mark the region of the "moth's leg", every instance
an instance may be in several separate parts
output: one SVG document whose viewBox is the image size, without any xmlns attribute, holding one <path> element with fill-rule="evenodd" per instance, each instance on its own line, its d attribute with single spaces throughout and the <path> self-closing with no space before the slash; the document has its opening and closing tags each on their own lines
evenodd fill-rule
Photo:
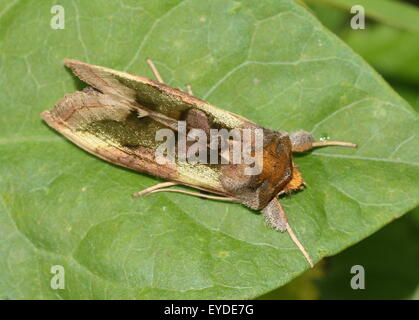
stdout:
<svg viewBox="0 0 419 320">
<path fill-rule="evenodd" d="M 357 145 L 352 143 L 347 142 L 331 141 L 326 141 L 316 142 L 313 136 L 308 132 L 301 130 L 290 134 L 290 138 L 292 146 L 292 152 L 302 152 L 310 150 L 316 147 L 331 146 L 357 147 Z"/>
<path fill-rule="evenodd" d="M 162 182 L 164 183 L 159 183 L 155 185 L 140 191 L 133 194 L 132 196 L 135 197 L 145 196 L 154 192 L 159 189 L 168 187 L 176 185 L 178 185 L 178 183 L 172 182 Z"/>
<path fill-rule="evenodd" d="M 314 265 L 312 260 L 302 244 L 301 243 L 296 236 L 288 222 L 286 214 L 283 208 L 276 197 L 268 204 L 268 206 L 263 209 L 262 212 L 268 225 L 277 230 L 281 232 L 287 231 L 292 240 L 296 245 L 302 253 L 309 264 L 312 268 Z"/>
<path fill-rule="evenodd" d="M 150 67 L 153 73 L 156 78 L 160 83 L 164 83 L 164 82 L 159 72 L 151 59 L 146 59 L 147 63 Z"/>
<path fill-rule="evenodd" d="M 193 92 L 190 84 L 187 84 L 186 87 L 188 94 L 193 96 Z"/>
<path fill-rule="evenodd" d="M 262 211 L 264 217 L 267 224 L 271 227 L 278 231 L 282 232 L 286 231 L 287 227 L 286 226 L 288 222 L 285 212 L 279 202 L 277 198 L 274 198 Z"/>
<path fill-rule="evenodd" d="M 164 81 L 159 72 L 153 61 L 150 59 L 145 60 L 150 67 L 154 75 L 159 82 L 164 84 Z M 191 84 L 187 84 L 186 86 L 187 92 L 189 95 L 193 95 L 192 89 L 190 85 Z"/>
</svg>

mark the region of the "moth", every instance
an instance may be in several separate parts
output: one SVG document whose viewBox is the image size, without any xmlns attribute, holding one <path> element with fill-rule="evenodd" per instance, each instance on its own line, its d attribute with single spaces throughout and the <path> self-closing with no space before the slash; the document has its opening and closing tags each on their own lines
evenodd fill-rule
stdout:
<svg viewBox="0 0 419 320">
<path fill-rule="evenodd" d="M 96 156 L 111 163 L 168 180 L 134 194 L 136 197 L 164 191 L 178 192 L 221 201 L 238 202 L 251 209 L 261 211 L 268 225 L 281 232 L 287 231 L 310 265 L 314 266 L 311 258 L 290 227 L 284 210 L 278 200 L 278 196 L 300 190 L 304 187 L 305 182 L 293 161 L 293 152 L 305 152 L 313 148 L 332 145 L 355 147 L 352 143 L 332 141 L 324 141 L 316 142 L 311 134 L 302 130 L 291 133 L 264 128 L 241 116 L 214 106 L 193 96 L 190 85 L 187 92 L 165 85 L 161 76 L 151 60 L 147 60 L 157 80 L 118 71 L 65 58 L 64 63 L 79 79 L 88 85 L 87 89 L 68 94 L 49 111 L 42 112 L 41 117 L 51 127 L 63 135 L 79 147 Z M 189 134 L 196 131 L 207 134 L 216 130 L 229 130 L 244 135 L 237 139 L 228 135 L 224 140 L 224 146 L 237 146 L 244 142 L 245 133 L 250 131 L 247 141 L 248 156 L 255 158 L 253 163 L 240 162 L 242 155 L 232 162 L 231 150 L 222 150 L 221 145 L 210 145 L 208 140 L 199 146 L 220 152 L 215 159 L 224 160 L 217 163 L 190 162 L 177 158 L 165 162 L 157 161 L 157 152 L 162 142 L 156 140 L 156 135 L 161 129 L 171 130 L 175 139 L 173 150 L 181 150 L 181 138 L 187 154 L 198 141 L 196 136 L 191 138 Z M 195 188 L 198 192 L 170 187 L 180 185 Z M 180 123 L 184 123 L 183 133 L 187 135 L 187 139 L 182 138 Z M 256 167 L 260 169 L 248 175 L 249 169 Z M 255 132 L 259 132 L 258 139 Z M 257 147 L 256 140 L 260 141 Z"/>
</svg>

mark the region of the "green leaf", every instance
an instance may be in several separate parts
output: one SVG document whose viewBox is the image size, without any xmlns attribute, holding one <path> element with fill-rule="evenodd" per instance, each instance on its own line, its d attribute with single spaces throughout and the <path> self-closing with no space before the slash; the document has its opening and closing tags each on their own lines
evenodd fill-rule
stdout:
<svg viewBox="0 0 419 320">
<path fill-rule="evenodd" d="M 240 205 L 210 201 L 172 193 L 160 193 L 144 199 L 132 199 L 129 194 L 157 183 L 156 179 L 108 164 L 82 151 L 43 124 L 38 113 L 50 108 L 66 93 L 72 92 L 83 87 L 62 65 L 63 58 L 67 57 L 151 77 L 144 59 L 153 58 L 167 84 L 178 87 L 190 82 L 197 96 L 273 129 L 311 131 L 315 136 L 359 143 L 358 150 L 330 147 L 295 158 L 308 185 L 305 190 L 281 200 L 297 235 L 315 261 L 334 254 L 366 237 L 418 204 L 418 125 L 416 112 L 401 98 L 356 54 L 322 26 L 307 10 L 289 0 L 255 1 L 200 0 L 154 1 L 65 1 L 65 30 L 55 30 L 50 28 L 51 8 L 56 1 L 33 1 L 0 2 L 0 83 L 2 87 L 0 129 L 0 294 L 1 298 L 81 299 L 86 298 L 251 298 L 283 285 L 307 269 L 306 261 L 287 235 L 268 229 L 260 215 Z M 54 264 L 65 268 L 65 289 L 52 289 L 50 285 Z"/>
<path fill-rule="evenodd" d="M 415 6 L 401 1 L 389 0 L 304 0 L 309 3 L 326 4 L 345 9 L 349 12 L 353 6 L 360 5 L 364 7 L 366 16 L 381 22 L 390 26 L 393 26 L 408 31 L 415 32 L 419 32 L 419 11 Z"/>
<path fill-rule="evenodd" d="M 325 3 L 321 0 L 309 0 L 310 8 L 321 22 L 336 34 L 358 53 L 388 80 L 392 86 L 403 97 L 418 111 L 419 105 L 419 96 L 417 92 L 417 84 L 419 84 L 419 32 L 413 32 L 402 30 L 383 24 L 379 24 L 367 21 L 365 30 L 354 30 L 350 27 L 349 20 L 349 10 L 345 10 L 329 5 L 333 2 Z M 397 10 L 393 12 L 397 15 Z M 419 9 L 414 9 L 419 12 Z"/>
<path fill-rule="evenodd" d="M 409 81 L 419 85 L 419 7 L 413 7 L 409 5 L 410 10 L 416 12 L 414 21 L 403 19 L 397 6 L 405 7 L 407 5 L 396 0 L 391 0 L 391 7 L 396 6 L 388 11 L 388 16 L 397 21 L 403 21 L 411 26 L 411 30 L 395 27 L 384 19 L 378 19 L 382 23 L 377 23 L 373 21 L 366 21 L 365 30 L 355 30 L 351 28 L 350 23 L 351 16 L 350 7 L 356 1 L 326 0 L 306 0 L 317 17 L 322 23 L 335 33 L 366 60 L 387 79 L 390 79 L 405 83 Z M 386 2 L 380 0 L 378 3 L 367 1 L 366 14 L 368 15 L 386 6 Z M 360 4 L 365 4 L 361 0 Z"/>
<path fill-rule="evenodd" d="M 354 50 L 360 54 L 378 70 L 387 77 L 406 82 L 412 82 L 419 86 L 419 32 L 413 33 L 402 31 L 382 25 L 377 25 L 369 28 L 363 32 L 357 32 L 353 31 L 347 34 L 344 39 L 347 44 L 351 46 Z"/>
</svg>

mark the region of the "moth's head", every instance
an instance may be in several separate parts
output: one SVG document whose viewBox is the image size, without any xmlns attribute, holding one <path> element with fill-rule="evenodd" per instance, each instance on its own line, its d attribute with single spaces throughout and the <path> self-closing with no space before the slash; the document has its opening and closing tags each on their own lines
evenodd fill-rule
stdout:
<svg viewBox="0 0 419 320">
<path fill-rule="evenodd" d="M 291 143 L 288 134 L 281 132 L 264 129 L 263 147 L 255 153 L 259 152 L 259 157 L 255 157 L 261 161 L 257 164 L 262 166 L 259 173 L 255 175 L 250 175 L 246 173 L 250 166 L 246 164 L 230 164 L 223 167 L 222 172 L 222 181 L 223 186 L 228 192 L 241 201 L 245 205 L 253 209 L 258 210 L 263 208 L 289 183 L 292 178 L 293 166 L 292 162 Z"/>
</svg>

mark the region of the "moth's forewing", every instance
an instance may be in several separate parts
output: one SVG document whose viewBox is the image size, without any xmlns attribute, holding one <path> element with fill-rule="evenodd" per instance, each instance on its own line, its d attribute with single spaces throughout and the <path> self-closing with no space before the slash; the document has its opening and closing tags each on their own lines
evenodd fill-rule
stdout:
<svg viewBox="0 0 419 320">
<path fill-rule="evenodd" d="M 162 124 L 148 117 L 139 118 L 137 110 L 130 105 L 109 94 L 103 94 L 92 89 L 67 95 L 58 103 L 52 111 L 46 111 L 42 113 L 42 118 L 53 128 L 83 149 L 109 162 L 158 177 L 179 182 L 188 185 L 192 185 L 212 192 L 226 194 L 220 182 L 220 170 L 216 166 L 190 165 L 182 163 L 168 163 L 162 166 L 156 162 L 155 151 L 160 143 L 155 140 L 156 131 L 164 127 Z"/>
<path fill-rule="evenodd" d="M 53 128 L 65 136 L 74 143 L 85 150 L 107 161 L 139 171 L 146 172 L 167 179 L 173 179 L 177 176 L 175 167 L 157 168 L 152 151 L 149 146 L 154 142 L 154 137 L 150 136 L 149 131 L 153 124 L 147 123 L 145 118 L 142 126 L 136 125 L 135 120 L 136 115 L 129 105 L 120 102 L 113 96 L 103 94 L 94 90 L 88 90 L 67 95 L 58 103 L 52 111 L 46 111 L 42 113 L 42 118 Z"/>
<path fill-rule="evenodd" d="M 75 60 L 65 59 L 65 63 L 73 72 L 80 79 L 101 92 L 119 96 L 123 99 L 133 102 L 137 102 L 150 109 L 158 112 L 176 120 L 180 120 L 186 111 L 190 109 L 199 109 L 206 113 L 208 116 L 211 127 L 216 128 L 221 127 L 231 129 L 248 125 L 254 123 L 238 115 L 216 107 L 204 101 L 179 90 L 148 78 L 99 66 L 92 65 Z"/>
</svg>

